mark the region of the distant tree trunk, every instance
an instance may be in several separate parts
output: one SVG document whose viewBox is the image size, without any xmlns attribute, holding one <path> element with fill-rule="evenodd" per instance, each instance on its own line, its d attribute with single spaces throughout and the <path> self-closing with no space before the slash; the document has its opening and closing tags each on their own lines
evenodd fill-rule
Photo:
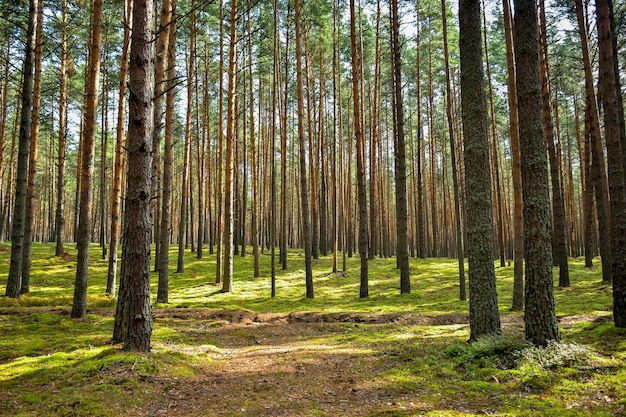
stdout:
<svg viewBox="0 0 626 417">
<path fill-rule="evenodd" d="M 427 255 L 425 216 L 426 218 L 425 201 L 423 179 L 423 160 L 422 156 L 424 150 L 423 137 L 421 103 L 421 59 L 420 55 L 421 35 L 419 8 L 419 1 L 416 1 L 416 20 L 417 24 L 416 45 L 417 52 L 416 57 L 416 86 L 416 96 L 417 102 L 416 106 L 417 130 L 417 142 L 416 159 L 417 171 L 416 176 L 417 200 L 416 221 L 417 225 L 416 229 L 417 239 L 417 254 L 419 258 L 425 258 Z"/>
<path fill-rule="evenodd" d="M 99 189 L 100 187 L 99 206 L 100 215 L 99 222 L 99 241 L 101 248 L 101 259 L 106 261 L 107 252 L 106 239 L 105 222 L 107 206 L 106 202 L 107 174 L 108 138 L 108 112 L 109 78 L 107 66 L 107 59 L 109 46 L 108 33 L 105 36 L 103 47 L 103 55 L 102 59 L 104 63 L 104 67 L 102 73 L 102 84 L 101 123 L 100 162 L 100 180 Z"/>
<path fill-rule="evenodd" d="M 59 58 L 59 136 L 57 163 L 57 196 L 54 229 L 56 245 L 55 252 L 55 256 L 61 256 L 65 251 L 63 247 L 65 227 L 65 217 L 63 212 L 63 208 L 65 203 L 65 156 L 67 145 L 67 0 L 63 0 L 61 15 L 61 40 Z"/>
<path fill-rule="evenodd" d="M 589 136 L 591 151 L 591 172 L 587 175 L 586 183 L 587 193 L 591 199 L 595 190 L 597 217 L 600 230 L 603 236 L 609 236 L 611 232 L 610 223 L 610 213 L 609 196 L 601 134 L 599 117 L 598 104 L 594 88 L 594 78 L 589 49 L 589 42 L 582 0 L 575 0 L 576 10 L 585 76 L 586 130 Z M 612 279 L 611 264 L 611 239 L 599 239 L 599 244 L 602 266 L 603 282 L 610 283 Z M 592 217 L 592 210 L 587 210 L 591 221 Z M 593 254 L 589 252 L 589 257 L 593 259 Z M 594 201 L 589 201 L 592 206 Z M 592 209 L 591 205 L 587 209 Z"/>
<path fill-rule="evenodd" d="M 610 197 L 611 219 L 612 269 L 613 293 L 613 313 L 616 327 L 626 327 L 626 191 L 624 175 L 624 152 L 621 141 L 620 132 L 620 117 L 618 97 L 620 92 L 615 71 L 615 59 L 613 44 L 612 4 L 611 0 L 597 0 L 596 4 L 598 32 L 599 64 L 598 84 L 604 112 L 604 122 L 608 163 L 608 174 Z"/>
<path fill-rule="evenodd" d="M 276 213 L 277 209 L 276 158 L 276 129 L 278 106 L 278 89 L 280 77 L 279 60 L 279 54 L 278 49 L 279 45 L 278 34 L 278 0 L 273 0 L 273 15 L 274 19 L 273 36 L 273 75 L 271 91 L 272 97 L 271 101 L 272 105 L 271 121 L 271 127 L 270 131 L 271 137 L 270 157 L 271 175 L 271 199 L 270 204 L 271 208 L 269 229 L 270 239 L 271 263 L 271 296 L 273 299 L 276 295 L 276 236 L 277 222 Z"/>
<path fill-rule="evenodd" d="M 259 239 L 258 214 L 259 210 L 258 206 L 259 198 L 258 193 L 259 153 L 259 147 L 256 143 L 255 130 L 254 105 L 253 84 L 253 58 L 252 39 L 249 39 L 248 45 L 249 67 L 248 65 L 249 77 L 249 110 L 250 136 L 252 180 L 252 202 L 251 225 L 251 231 L 253 258 L 253 269 L 254 277 L 260 277 L 259 254 Z M 252 35 L 252 22 L 251 1 L 248 0 L 247 4 L 248 10 L 247 31 L 250 38 Z M 272 179 L 274 179 L 273 175 L 274 165 L 271 163 Z M 272 146 L 272 156 L 274 152 L 274 148 Z"/>
<path fill-rule="evenodd" d="M 523 310 L 524 296 L 524 283 L 523 270 L 524 258 L 523 247 L 524 243 L 523 238 L 522 186 L 520 145 L 518 115 L 517 90 L 515 76 L 514 49 L 511 9 L 509 0 L 503 0 L 505 33 L 507 68 L 507 82 L 509 117 L 509 129 L 514 201 L 514 240 L 513 244 L 514 278 L 514 285 L 512 301 L 512 310 L 519 311 Z"/>
<path fill-rule="evenodd" d="M 159 235 L 159 254 L 157 302 L 168 303 L 169 285 L 169 252 L 171 228 L 171 210 L 173 169 L 174 155 L 173 151 L 174 143 L 175 102 L 176 70 L 175 62 L 176 54 L 176 14 L 177 0 L 172 0 L 170 6 L 171 7 L 169 25 L 167 56 L 167 88 L 165 120 L 165 131 L 163 155 L 162 187 L 161 194 L 161 217 Z"/>
<path fill-rule="evenodd" d="M 107 279 L 107 286 L 106 293 L 112 296 L 116 294 L 116 283 L 119 239 L 121 224 L 121 201 L 120 203 L 123 163 L 123 151 L 125 139 L 124 122 L 125 112 L 128 66 L 130 43 L 131 22 L 132 4 L 132 0 L 125 0 L 124 11 L 124 35 L 121 60 L 120 61 L 120 76 L 119 93 L 117 115 L 116 138 L 115 158 L 111 199 L 111 221 L 109 259 Z"/>
<path fill-rule="evenodd" d="M 224 258 L 223 281 L 222 292 L 232 292 L 234 242 L 234 166 L 236 134 L 235 128 L 237 115 L 236 110 L 237 57 L 237 23 L 238 19 L 237 8 L 237 0 L 231 0 L 230 21 L 230 36 L 227 103 L 228 103 L 227 113 L 225 177 L 224 210 Z"/>
<path fill-rule="evenodd" d="M 409 265 L 408 238 L 408 212 L 406 174 L 406 148 L 404 126 L 404 106 L 402 92 L 402 79 L 401 56 L 398 4 L 398 0 L 390 0 L 390 9 L 391 46 L 392 56 L 391 62 L 393 73 L 393 121 L 395 141 L 394 152 L 396 192 L 396 248 L 397 266 L 400 270 L 400 287 L 401 293 L 410 293 L 411 289 Z M 360 198 L 359 204 L 363 203 Z"/>
<path fill-rule="evenodd" d="M 357 50 L 356 19 L 355 0 L 350 0 L 350 31 L 352 66 L 352 83 L 353 105 L 353 128 L 356 141 L 357 175 L 357 189 L 359 209 L 359 244 L 360 266 L 360 297 L 365 298 L 369 296 L 368 272 L 368 244 L 367 193 L 365 181 L 365 158 L 363 132 L 361 124 L 362 122 L 360 110 L 362 105 L 360 96 L 361 68 L 361 57 Z"/>
<path fill-rule="evenodd" d="M 306 298 L 314 299 L 314 292 L 312 270 L 312 241 L 310 211 L 306 163 L 305 137 L 304 128 L 304 94 L 303 87 L 302 60 L 300 9 L 300 0 L 295 0 L 294 5 L 295 16 L 296 68 L 297 88 L 298 126 L 299 148 L 300 176 L 300 196 L 302 212 L 301 214 L 305 255 L 305 272 Z"/>
<path fill-rule="evenodd" d="M 153 0 L 134 0 L 132 25 L 133 31 L 130 53 L 129 107 L 128 142 L 128 166 L 126 204 L 124 224 L 126 225 L 121 282 L 126 285 L 125 292 L 121 287 L 116 316 L 116 323 L 123 323 L 122 337 L 124 350 L 143 352 L 149 352 L 152 329 L 152 314 L 150 300 L 150 240 L 152 224 L 151 217 L 151 152 L 153 121 L 153 88 L 152 75 L 154 70 L 153 51 Z"/>
<path fill-rule="evenodd" d="M 37 15 L 36 38 L 34 53 L 34 83 L 32 112 L 28 171 L 26 201 L 26 208 L 24 232 L 21 293 L 24 294 L 29 292 L 30 288 L 30 274 L 32 262 L 32 247 L 34 222 L 35 198 L 37 159 L 41 106 L 42 63 L 43 59 L 42 53 L 43 43 L 43 0 L 38 1 Z"/>
<path fill-rule="evenodd" d="M 91 28 L 91 39 L 89 49 L 89 59 L 87 69 L 87 82 L 85 90 L 85 113 L 82 138 L 83 144 L 80 172 L 81 179 L 79 221 L 77 232 L 77 261 L 74 297 L 71 315 L 72 318 L 84 318 L 87 314 L 87 285 L 89 262 L 89 246 L 91 239 L 93 194 L 94 157 L 97 120 L 98 80 L 100 68 L 100 53 L 102 30 L 103 0 L 94 0 Z"/>
<path fill-rule="evenodd" d="M 549 70 L 547 36 L 546 31 L 545 0 L 540 0 L 540 43 L 541 47 L 540 54 L 540 78 L 542 86 L 542 113 L 545 132 L 545 140 L 549 157 L 550 167 L 550 175 L 552 190 L 553 232 L 552 230 L 553 264 L 559 266 L 559 287 L 570 287 L 569 274 L 565 210 L 561 180 L 560 168 L 554 142 L 555 140 L 554 123 L 552 117 L 552 99 Z"/>
<path fill-rule="evenodd" d="M 6 168 L 4 163 L 6 136 L 8 122 L 8 115 L 9 109 L 8 104 L 10 73 L 10 66 L 11 48 L 12 40 L 10 36 L 7 36 L 6 45 L 6 54 L 4 58 L 4 69 L 2 75 L 2 88 L 0 92 L 1 101 L 0 108 L 0 242 L 4 239 L 5 213 L 5 205 L 9 199 L 9 192 L 10 186 L 5 187 L 4 183 Z M 11 165 L 8 169 L 11 170 Z"/>
<path fill-rule="evenodd" d="M 26 200 L 31 121 L 32 119 L 34 49 L 36 44 L 36 33 L 38 0 L 29 0 L 29 16 L 25 48 L 25 57 L 23 67 L 23 74 L 21 97 L 21 110 L 19 124 L 19 136 L 18 157 L 16 177 L 13 217 L 11 233 L 11 256 L 9 274 L 7 279 L 6 296 L 12 298 L 19 298 L 22 284 L 22 275 L 23 251 L 26 208 Z"/>
<path fill-rule="evenodd" d="M 223 128 L 218 128 L 218 150 L 217 167 L 216 194 L 215 192 L 217 210 L 216 219 L 217 223 L 216 232 L 216 237 L 217 241 L 216 248 L 216 276 L 215 283 L 221 283 L 222 279 L 222 265 L 223 255 L 222 251 L 223 227 L 223 216 L 222 211 L 223 203 L 222 199 L 223 159 Z M 224 83 L 223 79 L 224 55 L 224 16 L 223 1 L 220 0 L 220 30 L 219 53 L 220 57 L 219 64 L 219 88 L 218 111 L 220 123 L 223 121 L 223 103 Z"/>
<path fill-rule="evenodd" d="M 281 152 L 281 207 L 280 234 L 279 243 L 280 247 L 279 254 L 281 266 L 283 270 L 287 269 L 288 244 L 287 239 L 288 224 L 287 201 L 287 190 L 288 186 L 287 181 L 288 158 L 287 139 L 287 122 L 289 83 L 289 50 L 290 34 L 288 21 L 290 21 L 289 17 L 290 13 L 289 6 L 292 2 L 288 2 L 288 7 L 286 23 L 285 44 L 285 59 L 283 90 L 284 96 L 282 100 L 280 130 Z"/>
<path fill-rule="evenodd" d="M 466 290 L 464 261 L 463 236 L 461 222 L 461 209 L 462 203 L 459 191 L 458 168 L 457 160 L 456 137 L 453 120 L 452 89 L 451 71 L 450 71 L 448 47 L 447 24 L 447 4 L 446 0 L 442 0 L 443 43 L 444 47 L 444 56 L 446 76 L 446 111 L 450 141 L 450 147 L 452 163 L 453 187 L 454 191 L 456 234 L 456 248 L 459 272 L 459 297 L 462 301 L 466 300 Z"/>
<path fill-rule="evenodd" d="M 460 43 L 462 110 L 465 151 L 466 200 L 468 237 L 467 244 L 469 263 L 470 329 L 470 340 L 475 340 L 481 336 L 500 332 L 500 319 L 498 309 L 495 273 L 493 262 L 493 226 L 489 158 L 486 124 L 486 106 L 484 86 L 480 16 L 480 0 L 460 0 L 459 6 L 460 26 Z"/>
<path fill-rule="evenodd" d="M 535 345 L 546 346 L 549 341 L 558 339 L 553 289 L 550 212 L 547 165 L 544 140 L 541 110 L 541 90 L 539 74 L 539 65 L 538 20 L 535 0 L 516 0 L 514 30 L 517 92 L 519 108 L 520 142 L 524 212 L 524 234 L 526 266 L 525 277 L 526 282 L 525 297 L 525 325 L 526 339 Z"/>
</svg>

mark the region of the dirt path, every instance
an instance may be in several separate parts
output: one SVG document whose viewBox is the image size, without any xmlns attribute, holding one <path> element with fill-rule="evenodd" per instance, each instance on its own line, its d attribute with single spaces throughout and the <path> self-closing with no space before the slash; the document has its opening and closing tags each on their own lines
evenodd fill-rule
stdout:
<svg viewBox="0 0 626 417">
<path fill-rule="evenodd" d="M 205 311 L 183 311 L 176 309 L 156 311 L 157 320 L 170 320 L 187 328 L 180 328 L 199 346 L 209 343 L 219 347 L 220 351 L 211 353 L 214 361 L 198 368 L 198 375 L 192 384 L 169 380 L 163 383 L 163 393 L 159 402 L 145 406 L 145 415 L 178 416 L 352 416 L 387 415 L 393 411 L 417 415 L 432 409 L 432 405 L 421 402 L 419 389 L 408 390 L 383 384 L 377 377 L 397 365 L 401 359 L 375 348 L 357 343 L 337 343 L 332 341 L 337 334 L 349 333 L 351 328 L 358 328 L 362 331 L 372 327 L 403 325 L 422 325 L 460 328 L 467 325 L 467 316 L 462 314 L 427 315 L 407 314 L 323 313 L 257 314 L 246 312 Z M 522 326 L 521 317 L 510 315 L 503 318 L 505 328 Z M 464 410 L 464 404 L 457 404 L 454 408 Z"/>
</svg>

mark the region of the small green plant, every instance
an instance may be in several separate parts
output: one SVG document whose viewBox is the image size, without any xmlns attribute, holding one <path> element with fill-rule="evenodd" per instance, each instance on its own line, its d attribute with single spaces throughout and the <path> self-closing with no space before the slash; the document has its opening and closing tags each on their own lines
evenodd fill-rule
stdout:
<svg viewBox="0 0 626 417">
<path fill-rule="evenodd" d="M 569 367 L 586 363 L 597 358 L 597 354 L 588 347 L 574 343 L 550 341 L 546 347 L 529 346 L 516 353 L 518 357 L 529 365 L 536 365 L 545 369 L 554 369 L 560 367 Z"/>
<path fill-rule="evenodd" d="M 454 358 L 460 367 L 472 364 L 477 364 L 483 366 L 487 366 L 499 369 L 510 369 L 514 367 L 518 361 L 517 356 L 518 352 L 528 346 L 526 342 L 518 336 L 509 334 L 482 337 L 475 341 L 470 343 L 457 342 L 449 346 L 446 350 L 446 356 L 450 358 Z"/>
</svg>

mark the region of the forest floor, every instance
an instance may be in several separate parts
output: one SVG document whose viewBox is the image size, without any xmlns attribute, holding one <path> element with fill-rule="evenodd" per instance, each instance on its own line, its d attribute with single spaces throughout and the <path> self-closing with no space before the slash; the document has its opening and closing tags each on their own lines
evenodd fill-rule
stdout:
<svg viewBox="0 0 626 417">
<path fill-rule="evenodd" d="M 0 296 L 0 417 L 101 417 L 134 416 L 207 417 L 308 416 L 349 417 L 431 417 L 508 416 L 577 417 L 626 416 L 626 329 L 615 328 L 611 315 L 611 285 L 602 284 L 600 268 L 586 268 L 582 259 L 571 260 L 571 288 L 554 288 L 561 341 L 542 349 L 525 343 L 523 313 L 510 311 L 513 267 L 496 268 L 502 335 L 469 343 L 468 301 L 459 301 L 457 261 L 453 259 L 412 259 L 412 294 L 399 294 L 395 259 L 375 259 L 370 264 L 370 298 L 359 299 L 359 259 L 349 259 L 346 273 L 331 274 L 332 260 L 329 256 L 315 262 L 315 300 L 304 298 L 301 252 L 290 253 L 290 268 L 277 276 L 277 297 L 269 297 L 270 281 L 267 276 L 251 277 L 252 257 L 237 258 L 234 292 L 223 294 L 212 276 L 216 258 L 198 260 L 193 253 L 187 253 L 185 273 L 170 276 L 170 304 L 153 304 L 152 353 L 144 354 L 121 351 L 121 345 L 111 343 L 116 299 L 105 295 L 107 262 L 94 251 L 91 261 L 87 319 L 70 319 L 75 266 L 75 256 L 56 258 L 50 244 L 35 244 L 31 292 L 15 300 Z M 9 267 L 8 251 L 0 251 L 0 287 Z M 262 268 L 269 271 L 269 257 L 263 257 Z M 171 264 L 177 253 L 173 246 Z"/>
</svg>

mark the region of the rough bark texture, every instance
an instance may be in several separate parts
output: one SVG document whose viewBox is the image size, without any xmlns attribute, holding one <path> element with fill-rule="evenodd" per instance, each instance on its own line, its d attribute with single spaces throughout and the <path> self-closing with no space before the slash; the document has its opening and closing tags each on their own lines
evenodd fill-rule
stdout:
<svg viewBox="0 0 626 417">
<path fill-rule="evenodd" d="M 29 152 L 30 146 L 30 132 L 32 115 L 33 69 L 35 42 L 35 31 L 38 0 L 29 0 L 29 18 L 27 30 L 27 40 L 25 46 L 25 56 L 23 68 L 23 79 L 21 99 L 21 109 L 19 125 L 18 154 L 12 227 L 11 236 L 11 259 L 5 295 L 12 298 L 19 298 L 22 282 L 21 277 L 23 256 L 24 226 L 26 210 L 26 196 Z"/>
<path fill-rule="evenodd" d="M 539 75 L 539 55 L 537 17 L 535 0 L 517 0 L 515 4 L 515 53 L 517 73 L 517 88 L 519 108 L 520 142 L 522 177 L 525 255 L 526 260 L 525 319 L 526 339 L 535 345 L 544 346 L 551 340 L 558 340 L 558 334 L 554 306 L 552 267 L 550 210 L 547 165 L 545 150 L 541 109 L 541 89 Z"/>
<path fill-rule="evenodd" d="M 60 48 L 59 85 L 59 124 L 58 143 L 57 166 L 56 202 L 55 221 L 55 256 L 61 256 L 64 252 L 64 235 L 65 225 L 64 210 L 65 166 L 66 154 L 67 132 L 67 30 L 67 1 L 64 0 L 62 4 L 62 24 Z"/>
<path fill-rule="evenodd" d="M 130 59 L 128 147 L 128 166 L 125 220 L 126 234 L 122 262 L 122 280 L 127 284 L 126 303 L 127 308 L 121 313 L 126 315 L 123 341 L 125 350 L 145 352 L 150 351 L 150 341 L 152 329 L 152 316 L 150 300 L 150 239 L 152 226 L 151 195 L 151 178 L 153 111 L 153 78 L 154 70 L 152 38 L 153 6 L 152 0 L 135 0 L 133 12 L 133 34 L 131 42 Z"/>
<path fill-rule="evenodd" d="M 500 333 L 500 320 L 497 299 L 495 274 L 493 261 L 494 229 L 492 214 L 491 187 L 486 125 L 486 103 L 485 99 L 480 20 L 480 0 L 460 0 L 459 14 L 460 20 L 461 86 L 463 127 L 464 139 L 467 223 L 468 234 L 467 247 L 469 266 L 470 328 L 470 341 L 483 335 Z"/>
<path fill-rule="evenodd" d="M 85 112 L 82 139 L 83 144 L 80 171 L 80 200 L 79 221 L 77 229 L 77 263 L 73 305 L 71 314 L 72 318 L 82 318 L 87 316 L 87 303 L 86 296 L 88 279 L 89 257 L 89 244 L 91 240 L 92 222 L 93 188 L 94 160 L 97 118 L 98 80 L 100 68 L 100 53 L 102 30 L 103 4 L 102 0 L 95 0 L 93 4 L 93 10 L 91 28 L 91 40 L 89 50 L 89 56 L 87 82 L 85 90 Z"/>
<path fill-rule="evenodd" d="M 596 0 L 598 35 L 599 61 L 599 90 L 604 111 L 604 121 L 606 144 L 608 160 L 608 173 L 611 215 L 612 272 L 613 290 L 613 312 L 616 327 L 626 327 L 626 203 L 623 154 L 620 133 L 620 117 L 618 97 L 619 92 L 614 62 L 617 58 L 614 54 L 613 42 L 611 0 Z"/>
</svg>

